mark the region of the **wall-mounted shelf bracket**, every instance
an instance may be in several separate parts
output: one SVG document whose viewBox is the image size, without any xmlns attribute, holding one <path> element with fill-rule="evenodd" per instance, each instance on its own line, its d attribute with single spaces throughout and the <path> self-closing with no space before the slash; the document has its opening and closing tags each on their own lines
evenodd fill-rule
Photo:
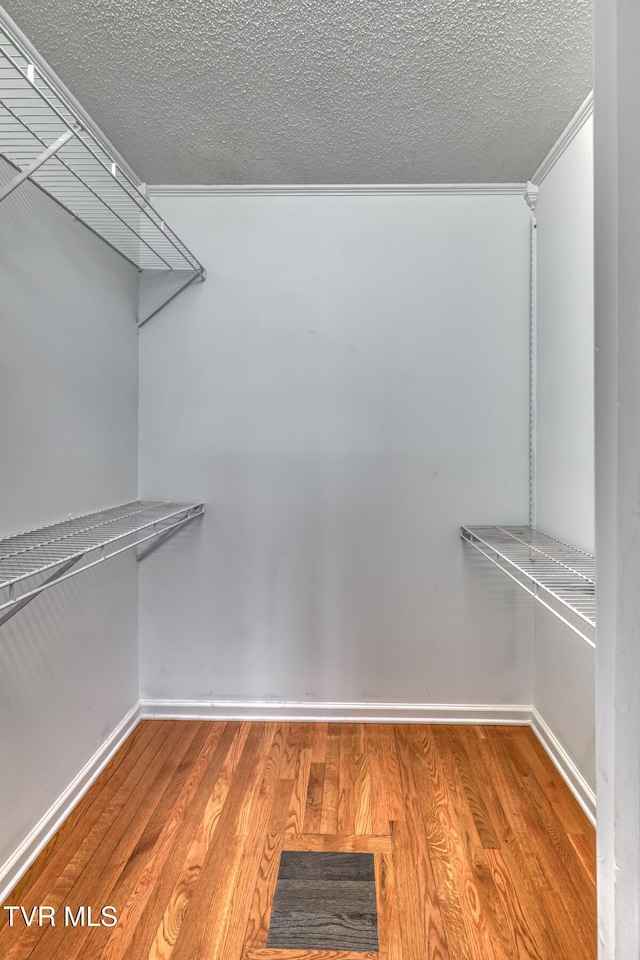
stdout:
<svg viewBox="0 0 640 960">
<path fill-rule="evenodd" d="M 138 328 L 144 325 L 195 281 L 203 282 L 206 278 L 206 270 L 201 274 L 194 271 L 173 271 L 163 277 L 142 271 L 140 278 L 139 311 Z M 151 284 L 147 284 L 147 278 L 151 279 Z"/>
<path fill-rule="evenodd" d="M 589 644 L 595 647 L 595 559 L 592 555 L 528 526 L 462 526 L 461 537 L 506 574 Z"/>
<path fill-rule="evenodd" d="M 146 543 L 162 542 L 184 525 L 204 513 L 204 504 L 199 502 L 183 503 L 164 501 L 134 501 L 0 540 L 0 612 L 0 627 L 44 590 L 102 562 Z M 138 560 L 151 551 L 147 547 Z"/>
<path fill-rule="evenodd" d="M 46 149 L 33 161 L 29 164 L 0 191 L 0 203 L 26 180 L 30 178 L 42 165 L 59 151 L 75 134 L 75 129 L 71 129 L 65 132 Z"/>
</svg>

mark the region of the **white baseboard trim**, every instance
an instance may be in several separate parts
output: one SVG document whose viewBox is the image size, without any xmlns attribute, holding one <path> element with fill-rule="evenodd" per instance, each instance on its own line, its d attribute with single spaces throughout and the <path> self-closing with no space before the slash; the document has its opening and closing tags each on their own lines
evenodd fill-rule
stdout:
<svg viewBox="0 0 640 960">
<path fill-rule="evenodd" d="M 527 705 L 408 704 L 398 703 L 263 701 L 217 700 L 206 701 L 194 700 L 155 700 L 147 699 L 140 702 L 142 717 L 159 719 L 278 720 L 293 722 L 299 721 L 425 723 L 445 722 L 451 723 L 506 724 L 528 725 L 531 719 L 531 708 Z"/>
<path fill-rule="evenodd" d="M 531 725 L 534 732 L 552 761 L 567 784 L 591 823 L 596 826 L 596 795 L 562 745 L 537 710 L 534 707 L 531 711 Z"/>
<path fill-rule="evenodd" d="M 526 187 L 526 183 L 458 183 L 450 184 L 431 184 L 284 184 L 262 185 L 258 184 L 236 185 L 213 184 L 209 185 L 181 184 L 147 184 L 148 193 L 152 199 L 156 197 L 213 197 L 217 198 L 235 196 L 243 197 L 294 196 L 504 196 L 522 196 Z"/>
<path fill-rule="evenodd" d="M 0 866 L 0 903 L 2 903 L 19 880 L 46 845 L 138 723 L 140 719 L 140 707 L 137 703 L 126 715 L 26 837 L 7 861 Z"/>
</svg>

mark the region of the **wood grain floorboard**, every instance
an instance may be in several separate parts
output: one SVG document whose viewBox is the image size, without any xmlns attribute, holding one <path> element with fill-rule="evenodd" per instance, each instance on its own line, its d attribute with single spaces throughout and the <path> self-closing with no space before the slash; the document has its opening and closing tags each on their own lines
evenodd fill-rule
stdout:
<svg viewBox="0 0 640 960">
<path fill-rule="evenodd" d="M 135 908 L 132 903 L 131 909 L 137 911 L 143 907 L 138 924 L 130 926 L 125 926 L 119 949 L 124 950 L 125 960 L 136 960 L 149 954 L 160 923 L 167 910 L 171 910 L 182 894 L 183 866 L 211 797 L 215 795 L 221 775 L 230 754 L 244 736 L 243 725 L 223 724 L 207 738 L 199 753 L 175 803 L 168 821 L 175 826 L 172 845 L 153 890 L 143 894 L 146 903 Z M 144 869 L 149 870 L 164 852 L 156 845 L 148 858 Z M 189 807 L 184 804 L 187 789 L 190 793 L 195 788 Z M 131 900 L 131 890 L 122 910 Z"/>
<path fill-rule="evenodd" d="M 370 806 L 372 835 L 388 835 L 390 819 L 387 791 L 387 781 L 384 771 L 384 758 L 380 733 L 385 728 L 378 724 L 368 724 L 365 731 L 366 741 L 366 755 L 368 759 L 369 772 L 372 795 L 372 802 Z"/>
<path fill-rule="evenodd" d="M 260 863 L 245 934 L 245 948 L 259 948 L 266 947 L 269 926 L 280 860 L 283 844 L 283 834 L 267 833 Z"/>
<path fill-rule="evenodd" d="M 303 830 L 311 765 L 312 750 L 304 748 L 300 750 L 295 773 L 294 781 L 285 828 L 286 833 L 299 833 Z"/>
<path fill-rule="evenodd" d="M 48 843 L 37 859 L 12 890 L 13 903 L 21 903 L 36 880 L 41 877 L 47 864 L 59 853 L 63 861 L 78 823 L 82 821 L 81 831 L 85 836 L 89 824 L 95 821 L 106 805 L 110 796 L 117 790 L 117 781 L 121 782 L 151 739 L 154 733 L 154 725 L 139 724 L 112 758 L 100 775 L 100 788 L 86 793 Z M 0 930 L 8 921 L 8 913 L 0 910 Z"/>
<path fill-rule="evenodd" d="M 314 734 L 312 752 L 312 763 L 325 764 L 326 758 L 329 723 L 314 723 Z"/>
<path fill-rule="evenodd" d="M 324 763 L 319 763 L 311 761 L 310 770 L 304 816 L 303 833 L 313 833 L 320 832 L 321 828 L 322 808 L 322 800 L 324 785 L 324 774 L 325 768 Z"/>
<path fill-rule="evenodd" d="M 379 952 L 367 952 L 308 950 L 284 950 L 268 949 L 250 949 L 245 951 L 242 956 L 242 960 L 379 960 Z"/>
<path fill-rule="evenodd" d="M 391 852 L 391 840 L 390 836 L 375 835 L 371 836 L 345 835 L 305 834 L 298 835 L 288 833 L 284 838 L 283 849 L 288 851 L 361 852 Z"/>
<path fill-rule="evenodd" d="M 221 946 L 227 936 L 236 932 L 229 929 L 230 925 L 239 922 L 232 906 L 238 884 L 244 851 L 251 849 L 253 838 L 238 833 L 243 799 L 248 792 L 253 792 L 257 781 L 262 782 L 265 764 L 276 732 L 276 724 L 254 723 L 251 727 L 242 756 L 237 768 L 210 847 L 204 858 L 198 882 L 171 956 L 173 960 L 192 960 L 196 957 L 222 957 Z M 243 906 L 242 934 L 246 930 L 252 887 Z M 264 817 L 264 835 L 270 812 L 267 808 Z"/>
<path fill-rule="evenodd" d="M 320 832 L 324 834 L 336 834 L 338 830 L 339 775 L 340 763 L 340 724 L 329 724 L 328 726 L 321 818 Z"/>
<path fill-rule="evenodd" d="M 393 862 L 390 849 L 389 851 L 379 852 L 374 855 L 379 939 L 379 948 L 380 960 L 402 960 L 401 924 L 393 872 Z"/>
<path fill-rule="evenodd" d="M 115 885 L 123 875 L 136 876 L 137 870 L 144 869 L 148 850 L 153 847 L 162 831 L 166 829 L 168 809 L 161 803 L 167 791 L 171 791 L 172 781 L 197 729 L 193 727 L 186 729 L 176 723 L 158 754 L 158 760 L 165 759 L 155 779 L 140 786 L 127 805 L 130 810 L 133 806 L 133 797 L 139 793 L 141 800 L 113 852 L 105 842 L 98 846 L 90 862 L 67 895 L 61 906 L 70 905 L 74 910 L 84 902 L 80 897 L 79 885 L 83 895 L 88 895 L 90 904 L 111 904 Z M 68 930 L 64 943 L 51 944 L 52 929 L 48 929 L 31 956 L 35 960 L 73 960 L 87 954 L 86 941 L 96 928 L 80 926 Z M 117 832 L 112 828 L 110 835 L 117 836 Z M 160 806 L 160 817 L 155 817 Z M 109 928 L 99 928 L 103 932 Z"/>
<path fill-rule="evenodd" d="M 526 728 L 452 725 L 143 721 L 132 733 L 4 903 L 23 906 L 52 905 L 58 909 L 56 926 L 8 926 L 8 913 L 0 910 L 0 955 L 3 960 L 595 960 L 595 833 L 532 731 Z M 334 897 L 326 870 L 298 890 L 292 878 L 288 892 L 294 900 L 312 895 L 308 905 L 298 905 L 297 949 L 267 947 L 278 869 L 285 850 L 294 858 L 300 852 L 373 854 L 379 950 L 348 950 L 358 933 L 349 920 L 335 922 L 348 897 L 336 888 Z M 305 924 L 326 923 L 313 899 L 314 883 L 334 912 L 333 933 L 345 922 L 344 949 L 316 950 L 305 939 Z M 119 917 L 117 927 L 64 926 L 62 910 L 90 904 L 95 916 L 103 905 L 114 904 Z"/>
<path fill-rule="evenodd" d="M 341 727 L 340 742 L 339 771 L 339 787 L 337 811 L 337 834 L 355 834 L 356 806 L 355 790 L 356 786 L 356 753 L 354 747 L 354 740 L 355 732 L 352 725 L 345 725 Z"/>
<path fill-rule="evenodd" d="M 39 901 L 50 877 L 58 875 L 106 809 L 113 798 L 132 775 L 144 753 L 141 768 L 148 763 L 153 754 L 152 740 L 159 733 L 158 748 L 168 731 L 158 731 L 154 724 L 140 724 L 117 753 L 91 789 L 87 792 L 74 810 L 11 892 L 13 904 L 44 902 Z M 0 931 L 7 925 L 9 914 L 0 910 Z M 0 935 L 0 946 L 4 942 Z"/>
<path fill-rule="evenodd" d="M 161 750 L 175 725 L 171 722 L 167 726 L 157 730 L 149 746 L 149 754 L 142 754 L 130 774 L 117 792 L 110 800 L 98 819 L 73 852 L 66 863 L 60 862 L 60 854 L 50 862 L 42 877 L 38 878 L 28 894 L 30 905 L 46 904 L 58 910 L 80 877 L 84 874 L 83 886 L 91 890 L 103 864 L 117 853 L 134 817 L 166 759 Z M 31 926 L 23 931 L 17 940 L 15 930 L 7 927 L 0 934 L 0 955 L 5 960 L 19 960 L 23 957 L 31 957 L 37 949 L 38 942 L 46 936 L 48 951 L 53 936 L 57 937 L 57 928 L 46 926 Z"/>
<path fill-rule="evenodd" d="M 129 859 L 124 866 L 108 897 L 109 904 L 115 906 L 118 916 L 122 916 L 125 908 L 138 882 L 140 875 L 148 865 L 151 853 L 155 848 L 173 812 L 185 786 L 197 764 L 198 757 L 206 743 L 217 744 L 225 724 L 218 724 L 213 730 L 210 723 L 191 723 L 192 731 L 184 731 L 190 735 L 190 742 L 171 779 L 170 783 Z M 99 927 L 91 930 L 83 948 L 82 956 L 100 956 L 112 930 L 106 927 Z"/>
</svg>

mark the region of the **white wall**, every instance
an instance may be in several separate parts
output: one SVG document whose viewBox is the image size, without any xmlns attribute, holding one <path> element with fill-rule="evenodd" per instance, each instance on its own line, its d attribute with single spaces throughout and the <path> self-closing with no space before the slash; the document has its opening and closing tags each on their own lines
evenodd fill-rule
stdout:
<svg viewBox="0 0 640 960">
<path fill-rule="evenodd" d="M 542 182 L 537 205 L 538 259 L 536 506 L 537 527 L 589 552 L 594 553 L 594 374 L 593 321 L 593 120 L 589 118 Z"/>
<path fill-rule="evenodd" d="M 533 703 L 536 710 L 563 748 L 586 782 L 591 791 L 595 792 L 595 649 L 540 604 L 536 604 L 534 626 L 535 634 Z"/>
<path fill-rule="evenodd" d="M 640 6 L 628 0 L 596 0 L 595 5 L 595 220 L 596 528 L 598 641 L 596 663 L 598 828 L 598 902 L 599 960 L 636 960 L 640 955 L 640 617 L 638 584 L 640 580 L 640 513 L 637 506 L 640 483 L 640 432 L 637 425 L 640 406 L 640 325 L 637 318 L 640 299 L 640 193 L 637 186 L 640 163 L 640 116 L 637 99 L 640 77 L 637 43 L 640 27 Z"/>
<path fill-rule="evenodd" d="M 0 537 L 137 497 L 137 272 L 30 184 L 24 184 L 0 206 L 0 310 L 2 334 L 0 357 Z M 0 793 L 0 889 L 5 862 L 137 700 L 137 589 L 135 560 L 124 556 L 48 590 L 0 628 L 0 768 L 5 788 Z M 1 183 L 14 175 L 5 165 L 0 168 Z"/>
<path fill-rule="evenodd" d="M 208 282 L 191 288 L 141 330 L 140 475 L 143 496 L 202 497 L 208 514 L 141 564 L 140 599 L 141 695 L 151 699 L 261 699 L 454 703 L 531 703 L 530 602 L 503 577 L 487 592 L 479 591 L 474 560 L 459 540 L 460 523 L 522 522 L 527 514 L 528 330 L 528 210 L 517 196 L 281 196 L 157 197 L 155 203 L 209 270 Z"/>
<path fill-rule="evenodd" d="M 593 305 L 593 121 L 589 117 L 541 183 L 536 211 L 538 224 L 537 411 L 536 498 L 537 527 L 592 553 L 594 549 L 594 378 Z M 534 684 L 534 706 L 593 791 L 595 791 L 595 725 L 594 648 L 542 608 L 535 615 Z"/>
</svg>

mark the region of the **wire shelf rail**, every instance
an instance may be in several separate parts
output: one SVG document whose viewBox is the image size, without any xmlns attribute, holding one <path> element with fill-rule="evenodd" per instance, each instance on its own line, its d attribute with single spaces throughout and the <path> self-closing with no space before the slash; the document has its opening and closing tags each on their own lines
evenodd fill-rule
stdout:
<svg viewBox="0 0 640 960">
<path fill-rule="evenodd" d="M 461 537 L 495 564 L 594 647 L 595 609 L 595 559 L 592 555 L 528 526 L 461 526 Z"/>
<path fill-rule="evenodd" d="M 0 619 L 0 625 L 43 590 L 97 564 L 143 544 L 149 544 L 137 558 L 142 559 L 153 547 L 185 524 L 204 513 L 204 503 L 184 503 L 168 501 L 133 501 L 124 504 L 23 533 L 0 540 L 0 611 L 9 609 Z"/>
<path fill-rule="evenodd" d="M 28 178 L 93 232 L 140 270 L 168 270 L 191 271 L 200 279 L 205 279 L 205 270 L 192 253 L 167 225 L 142 192 L 94 134 L 85 128 L 79 115 L 68 100 L 31 60 L 28 50 L 7 24 L 0 21 L 0 155 L 21 174 L 0 193 L 0 200 Z"/>
</svg>

